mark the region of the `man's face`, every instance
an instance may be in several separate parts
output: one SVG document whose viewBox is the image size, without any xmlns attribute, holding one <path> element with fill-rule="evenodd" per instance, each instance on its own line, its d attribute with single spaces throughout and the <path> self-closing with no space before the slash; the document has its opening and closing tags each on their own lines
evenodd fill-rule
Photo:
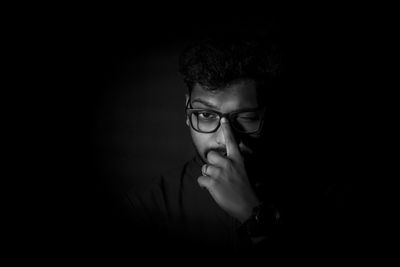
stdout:
<svg viewBox="0 0 400 267">
<path fill-rule="evenodd" d="M 221 90 L 215 91 L 210 91 L 205 89 L 201 85 L 196 84 L 193 89 L 190 97 L 186 95 L 186 102 L 190 100 L 192 109 L 208 109 L 224 113 L 229 113 L 245 109 L 255 109 L 259 108 L 257 98 L 256 85 L 254 81 L 238 81 Z M 198 153 L 204 162 L 207 162 L 207 154 L 210 150 L 214 150 L 218 152 L 222 155 L 226 156 L 226 145 L 221 127 L 218 128 L 215 132 L 209 133 L 201 133 L 194 130 L 190 125 L 189 119 L 187 116 L 186 123 L 190 129 L 192 139 Z M 240 151 L 245 159 L 252 155 L 255 149 L 259 136 L 255 135 L 241 134 L 237 132 L 231 127 Z"/>
</svg>

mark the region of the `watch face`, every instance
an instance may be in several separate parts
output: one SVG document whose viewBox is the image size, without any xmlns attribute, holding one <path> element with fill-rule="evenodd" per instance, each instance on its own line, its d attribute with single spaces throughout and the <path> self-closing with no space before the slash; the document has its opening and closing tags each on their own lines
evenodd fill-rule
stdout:
<svg viewBox="0 0 400 267">
<path fill-rule="evenodd" d="M 253 237 L 258 235 L 257 223 L 254 217 L 252 217 L 247 221 L 246 225 L 247 231 L 249 235 L 249 236 Z"/>
<path fill-rule="evenodd" d="M 247 222 L 247 231 L 250 236 L 253 237 L 264 235 L 269 231 L 271 231 L 274 226 L 277 225 L 279 217 L 279 212 L 273 208 L 268 206 L 260 205 L 254 209 L 253 214 Z"/>
</svg>

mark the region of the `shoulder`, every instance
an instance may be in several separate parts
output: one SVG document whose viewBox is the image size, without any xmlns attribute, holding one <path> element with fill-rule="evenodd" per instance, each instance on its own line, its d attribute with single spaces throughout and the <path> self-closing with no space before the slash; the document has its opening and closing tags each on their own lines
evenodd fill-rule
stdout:
<svg viewBox="0 0 400 267">
<path fill-rule="evenodd" d="M 187 176 L 191 169 L 191 165 L 193 165 L 193 158 L 184 163 L 180 164 L 173 168 L 167 171 L 163 174 L 159 176 L 154 178 L 149 184 L 144 187 L 140 189 L 132 188 L 125 193 L 125 198 L 130 202 L 129 204 L 136 208 L 140 207 L 143 208 L 152 208 L 157 207 L 163 209 L 166 203 L 173 201 L 173 199 L 178 197 L 181 190 L 183 186 L 184 180 Z"/>
</svg>

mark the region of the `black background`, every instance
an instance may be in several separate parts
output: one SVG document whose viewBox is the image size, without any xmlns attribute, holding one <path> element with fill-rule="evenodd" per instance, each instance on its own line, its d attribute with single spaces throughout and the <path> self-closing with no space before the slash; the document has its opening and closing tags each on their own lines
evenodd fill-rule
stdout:
<svg viewBox="0 0 400 267">
<path fill-rule="evenodd" d="M 233 27 L 245 27 L 253 25 L 262 28 L 271 28 L 285 52 L 285 88 L 280 94 L 276 104 L 284 121 L 280 125 L 280 141 L 287 156 L 301 171 L 300 177 L 291 177 L 297 181 L 303 181 L 312 188 L 325 184 L 337 189 L 339 202 L 350 210 L 347 214 L 354 225 L 359 222 L 360 182 L 367 182 L 360 173 L 372 173 L 376 171 L 367 161 L 373 145 L 365 145 L 369 137 L 368 122 L 372 115 L 369 107 L 373 98 L 369 67 L 374 59 L 368 52 L 371 46 L 368 32 L 372 23 L 355 12 L 322 8 L 317 11 L 255 6 L 240 6 L 220 7 L 200 5 L 183 8 L 135 7 L 129 9 L 101 7 L 57 8 L 47 14 L 36 13 L 21 23 L 21 30 L 14 32 L 17 60 L 15 65 L 23 70 L 24 90 L 15 89 L 17 95 L 23 94 L 24 109 L 20 111 L 25 123 L 20 133 L 24 143 L 17 153 L 23 160 L 18 166 L 27 180 L 15 187 L 18 194 L 24 197 L 14 210 L 21 216 L 18 234 L 31 237 L 28 243 L 33 246 L 40 239 L 45 239 L 46 244 L 57 244 L 56 252 L 65 252 L 65 248 L 73 247 L 72 251 L 84 254 L 86 248 L 111 237 L 117 225 L 114 221 L 116 210 L 114 204 L 115 192 L 130 186 L 143 186 L 160 173 L 185 161 L 193 152 L 184 120 L 183 109 L 185 88 L 177 73 L 177 55 L 186 42 L 197 36 L 197 32 L 207 32 Z"/>
</svg>

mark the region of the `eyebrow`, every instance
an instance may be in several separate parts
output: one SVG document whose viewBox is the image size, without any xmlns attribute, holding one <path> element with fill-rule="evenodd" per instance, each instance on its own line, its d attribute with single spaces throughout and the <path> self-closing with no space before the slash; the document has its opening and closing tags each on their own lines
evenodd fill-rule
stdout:
<svg viewBox="0 0 400 267">
<path fill-rule="evenodd" d="M 218 106 L 210 102 L 199 98 L 195 98 L 192 102 L 192 103 L 197 102 L 202 104 L 214 110 L 218 110 Z M 242 112 L 256 110 L 260 110 L 260 108 L 243 108 L 236 111 L 234 112 L 239 112 L 244 111 Z"/>
<path fill-rule="evenodd" d="M 216 109 L 219 107 L 215 105 L 210 102 L 207 101 L 202 99 L 197 98 L 193 100 L 192 103 L 197 102 L 202 104 L 210 108 L 212 108 Z"/>
</svg>

